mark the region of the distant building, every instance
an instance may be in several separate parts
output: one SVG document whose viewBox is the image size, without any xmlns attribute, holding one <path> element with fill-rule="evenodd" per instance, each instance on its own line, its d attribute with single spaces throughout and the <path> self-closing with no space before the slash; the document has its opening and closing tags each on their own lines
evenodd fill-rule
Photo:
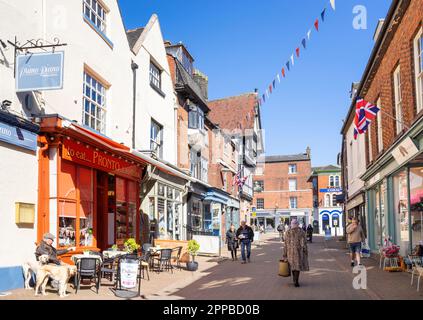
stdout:
<svg viewBox="0 0 423 320">
<path fill-rule="evenodd" d="M 341 205 L 337 200 L 343 193 L 341 182 L 341 168 L 333 165 L 312 168 L 312 173 L 308 181 L 312 183 L 313 189 L 313 220 L 318 222 L 318 234 L 324 234 L 329 229 L 332 235 L 344 235 L 343 226 L 343 210 Z"/>
<path fill-rule="evenodd" d="M 292 219 L 296 218 L 303 224 L 307 224 L 312 223 L 312 185 L 308 180 L 311 173 L 311 157 L 309 148 L 305 154 L 278 156 L 266 156 L 263 171 L 257 172 L 254 178 L 254 204 L 257 216 L 253 222 L 258 225 L 262 224 L 267 229 L 274 229 L 281 223 L 289 224 Z"/>
</svg>

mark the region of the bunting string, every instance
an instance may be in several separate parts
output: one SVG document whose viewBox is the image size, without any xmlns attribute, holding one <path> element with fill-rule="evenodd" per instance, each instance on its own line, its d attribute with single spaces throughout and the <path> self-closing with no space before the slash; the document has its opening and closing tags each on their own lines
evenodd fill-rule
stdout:
<svg viewBox="0 0 423 320">
<path fill-rule="evenodd" d="M 295 47 L 294 53 L 290 57 L 285 64 L 285 66 L 281 68 L 281 72 L 277 74 L 268 87 L 262 95 L 262 96 L 257 98 L 259 106 L 263 105 L 269 99 L 271 94 L 275 91 L 276 87 L 276 83 L 280 84 L 281 80 L 280 73 L 282 76 L 282 78 L 286 78 L 289 71 L 290 72 L 293 66 L 295 66 L 295 60 L 299 60 L 301 53 L 301 46 L 302 46 L 305 51 L 307 48 L 307 42 L 311 40 L 312 33 L 313 27 L 318 33 L 321 28 L 321 24 L 324 23 L 327 16 L 327 4 L 320 14 L 320 17 L 315 20 L 312 28 L 309 29 L 305 37 L 301 40 L 301 45 Z M 334 13 L 336 8 L 335 0 L 329 0 L 330 7 Z"/>
</svg>

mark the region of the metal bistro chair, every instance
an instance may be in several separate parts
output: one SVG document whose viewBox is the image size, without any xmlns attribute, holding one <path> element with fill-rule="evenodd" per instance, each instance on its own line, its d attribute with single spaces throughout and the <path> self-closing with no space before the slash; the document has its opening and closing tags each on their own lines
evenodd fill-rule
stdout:
<svg viewBox="0 0 423 320">
<path fill-rule="evenodd" d="M 114 258 L 110 258 L 103 260 L 101 267 L 101 278 L 105 278 L 111 280 L 109 281 L 113 282 L 115 277 L 116 277 L 117 272 L 117 268 L 119 257 L 112 257 Z"/>
<path fill-rule="evenodd" d="M 180 260 L 183 247 L 181 246 L 179 246 L 172 249 L 172 260 L 175 260 L 177 265 L 177 267 L 181 272 L 181 267 Z"/>
<path fill-rule="evenodd" d="M 417 256 L 409 255 L 408 258 L 412 264 L 412 271 L 411 286 L 413 285 L 414 275 L 415 273 L 417 277 L 418 275 L 417 290 L 418 291 L 419 291 L 420 285 L 420 279 L 423 275 L 423 269 L 422 258 L 421 256 Z"/>
<path fill-rule="evenodd" d="M 100 268 L 100 260 L 95 258 L 91 258 L 87 257 L 88 258 L 82 258 L 77 261 L 77 272 L 74 279 L 75 293 L 76 294 L 80 288 L 81 279 L 87 279 L 94 280 L 96 288 L 96 293 L 98 293 L 100 286 L 101 273 Z"/>
<path fill-rule="evenodd" d="M 144 274 L 144 270 L 146 270 L 147 274 L 148 281 L 150 280 L 149 275 L 149 271 L 152 255 L 151 257 L 151 253 L 148 249 L 140 258 L 140 264 L 142 276 L 143 279 L 145 279 Z"/>
<path fill-rule="evenodd" d="M 173 272 L 173 267 L 171 263 L 172 255 L 172 249 L 162 249 L 160 252 L 160 256 L 158 257 L 153 257 L 153 267 L 154 265 L 154 261 L 157 261 L 158 263 L 158 272 L 162 271 L 164 266 L 165 271 L 166 270 L 171 270 L 172 274 Z"/>
</svg>

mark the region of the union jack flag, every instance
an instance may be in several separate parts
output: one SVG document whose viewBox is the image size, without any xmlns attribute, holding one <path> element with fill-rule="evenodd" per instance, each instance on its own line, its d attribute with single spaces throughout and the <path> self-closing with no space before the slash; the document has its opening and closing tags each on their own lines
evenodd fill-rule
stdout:
<svg viewBox="0 0 423 320">
<path fill-rule="evenodd" d="M 363 99 L 359 98 L 356 105 L 356 113 L 354 123 L 355 126 L 354 131 L 354 139 L 356 140 L 359 134 L 363 134 L 366 133 L 368 128 L 372 121 L 376 118 L 377 114 L 380 110 L 379 107 L 368 102 Z"/>
<path fill-rule="evenodd" d="M 233 180 L 233 185 L 232 183 L 233 187 L 235 184 L 238 185 L 239 188 L 242 189 L 245 183 L 248 178 L 248 177 L 241 178 L 241 175 L 242 171 L 240 170 L 235 176 Z"/>
</svg>

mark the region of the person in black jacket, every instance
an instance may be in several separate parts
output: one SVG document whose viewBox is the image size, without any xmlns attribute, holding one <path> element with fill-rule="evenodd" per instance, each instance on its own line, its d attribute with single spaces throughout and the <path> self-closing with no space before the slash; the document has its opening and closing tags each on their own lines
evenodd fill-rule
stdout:
<svg viewBox="0 0 423 320">
<path fill-rule="evenodd" d="M 35 253 L 37 261 L 41 255 L 48 255 L 49 257 L 49 263 L 53 263 L 57 265 L 61 265 L 62 264 L 60 260 L 56 257 L 65 254 L 71 251 L 75 251 L 76 247 L 71 247 L 67 249 L 62 250 L 58 250 L 52 246 L 53 242 L 54 242 L 55 236 L 50 233 L 46 233 L 45 235 L 44 233 L 43 239 L 37 248 Z"/>
<path fill-rule="evenodd" d="M 232 225 L 230 226 L 230 230 L 227 231 L 226 236 L 226 242 L 228 246 L 228 249 L 231 253 L 232 259 L 232 261 L 238 260 L 237 257 L 237 250 L 239 246 L 239 245 L 236 232 L 235 227 L 236 226 Z"/>
<path fill-rule="evenodd" d="M 237 238 L 240 239 L 241 243 L 241 248 L 242 264 L 248 263 L 247 262 L 247 258 L 249 263 L 250 262 L 251 250 L 251 244 L 254 240 L 254 232 L 251 227 L 247 226 L 245 221 L 241 221 L 241 226 L 237 231 Z M 247 253 L 246 255 L 245 251 L 246 249 Z"/>
</svg>

